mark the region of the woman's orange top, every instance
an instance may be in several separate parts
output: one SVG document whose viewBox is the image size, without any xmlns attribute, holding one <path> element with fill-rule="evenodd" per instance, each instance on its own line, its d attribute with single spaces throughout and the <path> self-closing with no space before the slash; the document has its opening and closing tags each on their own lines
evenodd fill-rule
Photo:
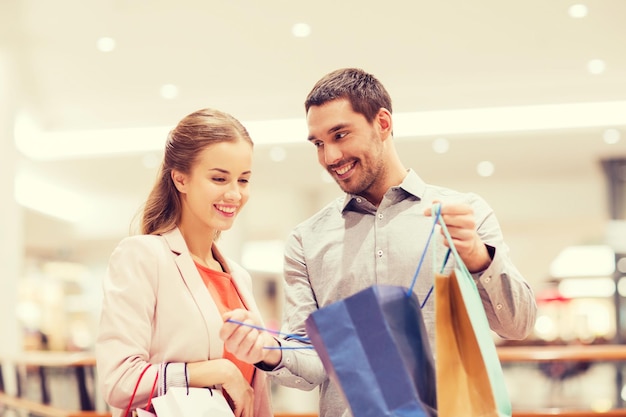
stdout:
<svg viewBox="0 0 626 417">
<path fill-rule="evenodd" d="M 198 270 L 205 284 L 216 304 L 221 314 L 239 308 L 245 308 L 240 296 L 233 282 L 230 274 L 223 272 L 210 269 L 196 262 L 195 263 Z M 224 358 L 229 360 L 235 364 L 241 372 L 244 378 L 251 384 L 255 368 L 251 364 L 238 360 L 235 356 L 224 348 Z"/>
</svg>

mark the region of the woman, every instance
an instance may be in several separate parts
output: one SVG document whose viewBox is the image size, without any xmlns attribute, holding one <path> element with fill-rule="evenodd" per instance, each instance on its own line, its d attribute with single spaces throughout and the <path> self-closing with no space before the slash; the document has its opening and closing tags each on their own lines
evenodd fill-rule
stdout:
<svg viewBox="0 0 626 417">
<path fill-rule="evenodd" d="M 104 297 L 96 351 L 98 374 L 105 400 L 111 406 L 113 417 L 123 416 L 136 388 L 136 393 L 130 409 L 144 407 L 148 402 L 155 385 L 162 394 L 171 386 L 221 387 L 236 417 L 272 417 L 268 386 L 263 372 L 255 372 L 254 366 L 238 360 L 226 350 L 219 336 L 223 314 L 234 309 L 244 308 L 260 316 L 252 294 L 251 277 L 243 268 L 220 254 L 215 242 L 221 231 L 229 229 L 249 197 L 253 144 L 246 129 L 232 116 L 213 109 L 205 109 L 193 113 L 184 118 L 169 135 L 159 176 L 146 202 L 141 221 L 142 234 L 123 239 L 112 254 L 104 281 Z"/>
</svg>

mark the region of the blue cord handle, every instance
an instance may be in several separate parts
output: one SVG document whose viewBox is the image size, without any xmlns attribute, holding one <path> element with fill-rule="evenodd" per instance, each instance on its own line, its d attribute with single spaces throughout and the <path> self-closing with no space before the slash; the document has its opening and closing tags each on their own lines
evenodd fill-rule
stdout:
<svg viewBox="0 0 626 417">
<path fill-rule="evenodd" d="M 432 236 L 433 237 L 436 225 L 439 223 L 445 228 L 445 224 L 441 216 L 441 204 L 439 203 L 434 204 L 432 209 L 434 218 L 433 224 L 430 233 L 428 237 L 418 265 L 414 275 L 410 286 L 407 292 L 407 296 L 411 296 L 412 292 L 423 263 L 426 253 L 431 241 Z M 434 288 L 432 284 L 426 296 L 422 302 L 420 308 L 424 307 L 432 293 Z M 442 272 L 449 258 L 450 250 L 448 250 L 441 268 Z"/>
<path fill-rule="evenodd" d="M 226 321 L 232 323 L 252 328 L 281 336 L 287 338 L 294 339 L 306 343 L 310 343 L 310 338 L 301 336 L 294 334 L 286 333 L 275 330 L 270 329 L 260 326 L 254 325 L 231 319 L 227 319 Z M 313 349 L 313 346 L 304 346 L 300 347 L 290 346 L 282 347 L 284 346 L 275 347 L 265 346 L 264 349 L 286 350 L 299 349 Z"/>
</svg>

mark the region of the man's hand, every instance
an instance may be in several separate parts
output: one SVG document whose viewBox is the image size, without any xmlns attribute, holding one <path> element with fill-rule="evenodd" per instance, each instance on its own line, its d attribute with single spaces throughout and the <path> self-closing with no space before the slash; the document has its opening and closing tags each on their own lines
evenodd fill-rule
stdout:
<svg viewBox="0 0 626 417">
<path fill-rule="evenodd" d="M 470 205 L 462 203 L 448 203 L 450 204 L 440 205 L 441 210 L 440 215 L 446 225 L 455 247 L 459 255 L 471 273 L 481 272 L 487 268 L 491 262 L 491 258 L 485 245 L 477 233 L 473 209 Z M 432 216 L 432 206 L 423 211 L 426 216 Z M 449 246 L 447 239 L 444 239 L 445 245 Z"/>
</svg>

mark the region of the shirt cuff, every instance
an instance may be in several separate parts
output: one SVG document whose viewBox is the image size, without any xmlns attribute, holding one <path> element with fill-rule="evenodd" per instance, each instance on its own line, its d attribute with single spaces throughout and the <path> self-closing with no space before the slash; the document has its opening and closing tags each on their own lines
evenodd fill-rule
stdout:
<svg viewBox="0 0 626 417">
<path fill-rule="evenodd" d="M 262 361 L 255 363 L 254 366 L 260 370 L 268 372 L 276 370 L 281 365 L 282 361 L 282 354 L 281 356 L 281 361 L 275 366 L 273 366 L 269 365 Z M 280 348 L 282 347 L 282 344 L 279 338 L 274 337 Z"/>
</svg>

